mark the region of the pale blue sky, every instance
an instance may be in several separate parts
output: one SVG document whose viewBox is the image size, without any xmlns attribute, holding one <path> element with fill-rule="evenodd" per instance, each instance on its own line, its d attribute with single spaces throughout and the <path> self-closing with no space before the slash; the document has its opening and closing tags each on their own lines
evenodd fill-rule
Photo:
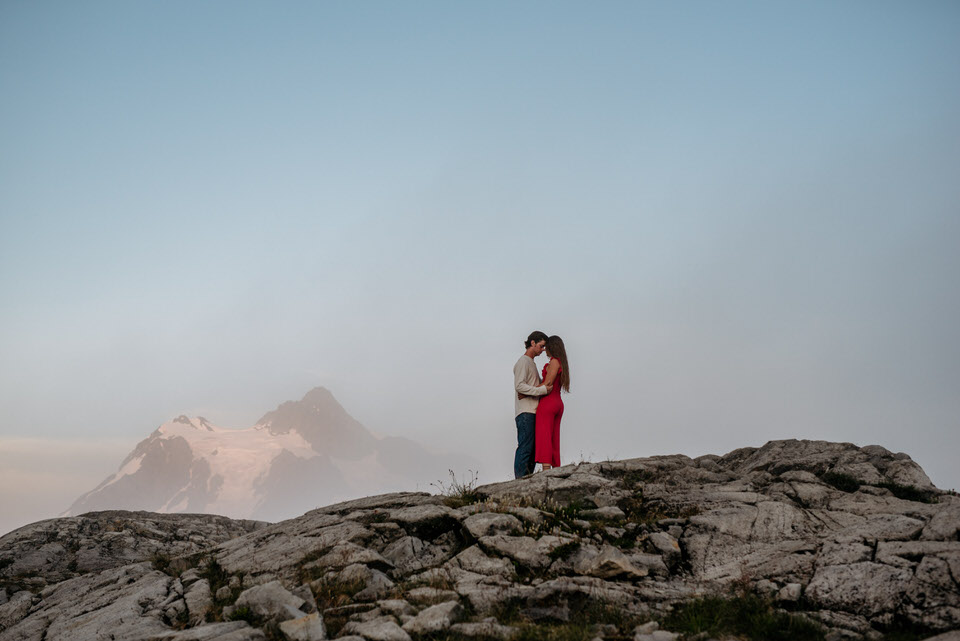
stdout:
<svg viewBox="0 0 960 641">
<path fill-rule="evenodd" d="M 787 436 L 874 443 L 911 453 L 941 487 L 960 487 L 955 452 L 960 450 L 960 250 L 960 5 L 954 2 L 499 3 L 7 2 L 0 11 L 0 439 L 100 439 L 123 451 L 177 413 L 202 414 L 224 426 L 246 427 L 278 403 L 325 384 L 369 428 L 477 455 L 482 481 L 508 476 L 513 438 L 509 373 L 525 335 L 535 327 L 565 337 L 574 381 L 562 435 L 565 459 L 716 453 Z M 57 486 L 56 472 L 18 455 L 30 471 L 4 463 L 11 478 Z M 91 458 L 93 485 L 117 466 Z"/>
</svg>

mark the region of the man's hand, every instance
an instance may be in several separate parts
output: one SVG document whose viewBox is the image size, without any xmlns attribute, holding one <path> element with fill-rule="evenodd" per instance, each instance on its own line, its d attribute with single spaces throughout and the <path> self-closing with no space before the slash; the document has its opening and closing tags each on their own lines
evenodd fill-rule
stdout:
<svg viewBox="0 0 960 641">
<path fill-rule="evenodd" d="M 523 394 L 518 392 L 517 396 L 520 401 L 526 398 L 538 398 L 538 396 L 528 395 Z M 546 394 L 548 394 L 552 391 L 553 385 L 545 386 Z"/>
</svg>

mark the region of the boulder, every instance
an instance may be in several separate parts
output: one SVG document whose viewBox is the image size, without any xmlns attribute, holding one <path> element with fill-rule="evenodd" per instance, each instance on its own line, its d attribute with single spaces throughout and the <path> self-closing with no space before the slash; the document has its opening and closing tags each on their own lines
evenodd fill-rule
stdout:
<svg viewBox="0 0 960 641">
<path fill-rule="evenodd" d="M 413 536 L 403 536 L 387 545 L 382 552 L 383 557 L 393 564 L 396 570 L 402 573 L 410 573 L 437 566 L 451 558 L 455 553 L 458 546 L 458 542 L 452 531 L 429 542 Z"/>
<path fill-rule="evenodd" d="M 509 557 L 521 565 L 533 569 L 542 569 L 548 567 L 552 560 L 548 554 L 568 540 L 559 537 L 550 535 L 544 536 L 537 540 L 527 536 L 490 535 L 479 538 L 480 547 L 499 555 Z"/>
<path fill-rule="evenodd" d="M 304 565 L 304 569 L 342 569 L 355 564 L 363 564 L 384 571 L 393 570 L 393 564 L 375 551 L 348 541 L 337 543 L 329 552 L 313 562 Z"/>
<path fill-rule="evenodd" d="M 945 541 L 953 541 L 960 540 L 960 497 L 950 496 L 945 498 L 945 505 L 934 513 L 923 528 L 920 538 L 924 540 Z"/>
<path fill-rule="evenodd" d="M 0 563 L 0 579 L 30 575 L 42 585 L 51 584 L 70 578 L 155 559 L 176 564 L 179 558 L 196 554 L 235 538 L 251 533 L 268 525 L 261 521 L 236 520 L 210 514 L 163 514 L 117 510 L 110 510 L 42 521 L 25 526 L 0 537 L 0 560 L 11 559 L 9 564 Z"/>
<path fill-rule="evenodd" d="M 653 547 L 663 556 L 664 561 L 667 565 L 672 566 L 679 562 L 682 556 L 678 540 L 666 532 L 655 532 L 649 535 L 648 539 Z"/>
<path fill-rule="evenodd" d="M 11 627 L 26 617 L 30 610 L 33 602 L 34 596 L 31 592 L 24 590 L 15 593 L 0 606 L 0 630 Z"/>
<path fill-rule="evenodd" d="M 322 641 L 327 639 L 326 631 L 322 617 L 318 612 L 314 612 L 306 616 L 300 618 L 283 621 L 279 625 L 281 631 L 289 641 Z"/>
<path fill-rule="evenodd" d="M 394 510 L 390 511 L 390 518 L 411 535 L 428 540 L 447 532 L 458 524 L 458 515 L 450 508 L 444 505 L 428 504 Z"/>
<path fill-rule="evenodd" d="M 802 586 L 798 583 L 789 583 L 780 589 L 777 594 L 777 598 L 779 601 L 790 602 L 796 602 L 800 600 L 802 593 Z"/>
<path fill-rule="evenodd" d="M 356 635 L 360 636 L 369 641 L 412 641 L 410 635 L 405 631 L 391 618 L 382 618 L 366 622 L 348 622 L 344 627 L 342 632 L 345 634 Z"/>
<path fill-rule="evenodd" d="M 354 595 L 354 599 L 361 601 L 374 601 L 388 594 L 395 585 L 391 579 L 381 572 L 360 564 L 355 564 L 344 569 L 337 575 L 337 581 L 344 584 L 359 584 L 363 586 L 361 590 Z"/>
<path fill-rule="evenodd" d="M 212 605 L 213 602 L 208 579 L 200 579 L 193 583 L 186 591 L 184 598 L 186 607 L 191 623 L 197 625 L 205 620 L 205 615 Z"/>
<path fill-rule="evenodd" d="M 277 622 L 300 618 L 305 614 L 299 609 L 305 604 L 305 600 L 291 593 L 278 581 L 272 581 L 265 584 L 252 587 L 242 592 L 234 605 L 224 608 L 224 616 L 228 618 L 239 609 L 244 607 L 249 608 L 254 614 Z"/>
<path fill-rule="evenodd" d="M 457 602 L 451 601 L 431 606 L 427 608 L 403 625 L 403 630 L 411 634 L 421 635 L 437 633 L 447 629 L 463 615 L 463 609 Z"/>
<path fill-rule="evenodd" d="M 622 551 L 611 545 L 604 545 L 596 556 L 582 560 L 576 568 L 577 572 L 584 575 L 607 579 L 615 578 L 632 579 L 638 579 L 648 575 L 649 571 L 635 566 Z"/>
<path fill-rule="evenodd" d="M 81 641 L 97 639 L 109 634 L 118 639 L 139 639 L 166 632 L 170 629 L 163 621 L 164 611 L 170 606 L 172 578 L 155 570 L 147 563 L 138 563 L 69 579 L 48 587 L 37 601 L 19 621 L 6 620 L 11 624 L 0 633 L 1 641 Z M 34 595 L 17 593 L 1 610 L 9 613 L 12 605 L 27 603 L 27 595 L 34 600 Z"/>
<path fill-rule="evenodd" d="M 432 604 L 437 602 L 455 600 L 459 599 L 459 595 L 456 591 L 424 586 L 408 590 L 406 596 L 411 602 L 421 604 L 428 603 Z"/>
<path fill-rule="evenodd" d="M 592 520 L 621 521 L 626 517 L 625 512 L 616 506 L 605 506 L 597 508 L 585 510 L 581 512 L 581 517 L 585 519 Z"/>
<path fill-rule="evenodd" d="M 136 637 L 144 641 L 265 641 L 266 637 L 261 630 L 253 628 L 243 621 L 216 623 L 176 632 L 171 631 L 148 637 Z"/>
<path fill-rule="evenodd" d="M 517 629 L 506 625 L 501 625 L 493 617 L 479 622 L 456 623 L 450 626 L 450 632 L 460 638 L 498 639 L 507 641 L 517 634 Z"/>
<path fill-rule="evenodd" d="M 401 599 L 390 599 L 388 600 L 382 600 L 377 602 L 378 609 L 385 613 L 395 616 L 412 615 L 416 615 L 416 610 L 408 601 Z"/>
<path fill-rule="evenodd" d="M 636 634 L 634 637 L 634 641 L 675 641 L 680 638 L 680 634 L 662 630 L 656 630 L 648 634 Z"/>
<path fill-rule="evenodd" d="M 478 546 L 471 546 L 449 561 L 447 565 L 453 565 L 467 571 L 479 574 L 506 577 L 513 577 L 517 574 L 512 563 L 508 559 L 487 556 Z"/>
<path fill-rule="evenodd" d="M 497 534 L 508 534 L 521 531 L 522 525 L 521 521 L 514 516 L 507 514 L 481 512 L 468 517 L 463 522 L 463 527 L 474 539 Z"/>
<path fill-rule="evenodd" d="M 816 573 L 806 590 L 806 595 L 813 603 L 828 609 L 845 611 L 871 618 L 886 613 L 892 613 L 898 606 L 914 574 L 909 570 L 869 561 L 837 566 L 825 566 L 817 569 Z"/>
</svg>

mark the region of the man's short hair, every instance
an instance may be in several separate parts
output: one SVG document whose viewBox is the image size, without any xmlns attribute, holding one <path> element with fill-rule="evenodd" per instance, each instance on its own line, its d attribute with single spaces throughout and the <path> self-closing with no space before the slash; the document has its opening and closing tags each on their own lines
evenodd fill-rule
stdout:
<svg viewBox="0 0 960 641">
<path fill-rule="evenodd" d="M 525 343 L 525 348 L 529 349 L 534 343 L 537 343 L 542 341 L 546 341 L 548 337 L 544 332 L 540 331 L 533 331 L 528 337 Z"/>
</svg>

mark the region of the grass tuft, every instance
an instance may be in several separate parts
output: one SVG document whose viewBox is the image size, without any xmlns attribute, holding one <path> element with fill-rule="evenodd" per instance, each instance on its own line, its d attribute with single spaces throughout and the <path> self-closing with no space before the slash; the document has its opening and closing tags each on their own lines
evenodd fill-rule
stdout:
<svg viewBox="0 0 960 641">
<path fill-rule="evenodd" d="M 450 478 L 450 483 L 445 483 L 440 480 L 430 484 L 438 489 L 440 494 L 445 497 L 444 502 L 448 507 L 455 508 L 480 502 L 481 498 L 476 491 L 476 487 L 478 479 L 478 473 L 472 470 L 468 470 L 470 476 L 465 480 L 461 481 L 457 479 L 456 475 L 452 470 L 448 470 Z"/>
</svg>

